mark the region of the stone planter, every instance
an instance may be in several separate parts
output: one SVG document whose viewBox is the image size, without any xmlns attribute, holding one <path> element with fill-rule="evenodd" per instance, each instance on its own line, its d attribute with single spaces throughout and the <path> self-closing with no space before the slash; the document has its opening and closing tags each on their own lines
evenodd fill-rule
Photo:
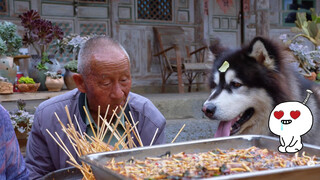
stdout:
<svg viewBox="0 0 320 180">
<path fill-rule="evenodd" d="M 20 91 L 21 92 L 36 92 L 40 86 L 40 83 L 37 83 L 33 84 L 16 84 L 16 86 Z"/>
<path fill-rule="evenodd" d="M 17 130 L 15 130 L 15 132 L 20 148 L 21 149 L 25 149 L 27 144 L 28 134 L 28 132 L 26 131 L 23 133 L 21 133 Z"/>
<path fill-rule="evenodd" d="M 315 72 L 311 72 L 311 74 L 309 75 L 304 75 L 305 78 L 311 80 L 311 81 L 315 81 L 316 80 L 317 74 Z"/>
<path fill-rule="evenodd" d="M 64 80 L 65 83 L 68 90 L 71 90 L 77 88 L 72 76 L 73 76 L 74 72 L 71 71 L 67 69 L 65 69 Z"/>
<path fill-rule="evenodd" d="M 17 126 L 21 127 L 26 128 L 26 129 L 23 133 L 19 132 L 15 127 L 14 131 L 15 129 L 15 132 L 20 148 L 21 152 L 25 152 L 26 147 L 28 138 L 28 133 L 31 131 L 27 129 L 27 125 L 26 123 L 22 122 L 21 122 L 17 124 L 19 125 Z M 30 127 L 29 127 L 30 129 L 32 128 Z"/>
<path fill-rule="evenodd" d="M 52 78 L 48 76 L 46 78 L 45 84 L 49 92 L 50 91 L 61 91 L 62 88 L 64 84 L 64 80 L 63 78 L 55 79 Z"/>
<path fill-rule="evenodd" d="M 15 80 L 17 72 L 17 68 L 13 60 L 13 57 L 4 56 L 0 56 L 0 76 L 7 78 L 9 81 L 10 82 L 13 84 L 15 83 Z"/>
<path fill-rule="evenodd" d="M 54 57 L 54 55 L 49 55 L 49 57 L 48 58 L 54 63 L 52 64 L 47 63 L 45 64 L 48 68 L 48 70 L 38 70 L 37 67 L 38 63 L 41 61 L 41 57 L 37 55 L 32 55 L 30 60 L 32 61 L 29 63 L 29 67 L 28 71 L 29 77 L 33 78 L 35 82 L 39 82 L 41 84 L 39 88 L 39 91 L 43 91 L 47 90 L 47 88 L 45 84 L 46 78 L 45 72 L 50 71 L 56 72 L 62 68 L 60 68 L 60 64 Z"/>
<path fill-rule="evenodd" d="M 0 81 L 0 94 L 12 94 L 13 92 L 13 84 L 12 84 L 8 82 L 4 82 Z"/>
</svg>

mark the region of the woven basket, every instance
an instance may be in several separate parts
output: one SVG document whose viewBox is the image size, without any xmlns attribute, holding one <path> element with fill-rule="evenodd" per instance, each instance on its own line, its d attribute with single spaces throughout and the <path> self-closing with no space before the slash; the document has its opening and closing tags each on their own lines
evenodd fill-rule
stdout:
<svg viewBox="0 0 320 180">
<path fill-rule="evenodd" d="M 12 84 L 8 82 L 6 82 L 0 81 L 0 94 L 12 94 L 13 92 L 13 84 Z"/>
<path fill-rule="evenodd" d="M 16 84 L 16 86 L 20 91 L 21 92 L 36 92 L 38 89 L 40 85 L 40 83 L 36 83 L 34 84 Z"/>
</svg>

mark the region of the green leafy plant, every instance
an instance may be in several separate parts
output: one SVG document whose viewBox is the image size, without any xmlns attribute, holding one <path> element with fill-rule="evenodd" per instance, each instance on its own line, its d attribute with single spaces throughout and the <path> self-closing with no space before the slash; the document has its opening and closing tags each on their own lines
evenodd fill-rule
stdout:
<svg viewBox="0 0 320 180">
<path fill-rule="evenodd" d="M 78 54 L 82 45 L 89 39 L 94 36 L 95 36 L 94 34 L 83 36 L 81 36 L 77 34 L 71 34 L 61 39 L 63 40 L 57 40 L 56 46 L 58 47 L 58 52 L 61 54 L 66 53 L 64 52 L 72 53 L 73 57 L 72 60 L 65 64 L 64 68 L 73 72 L 77 72 L 77 66 L 78 60 L 77 62 Z"/>
<path fill-rule="evenodd" d="M 42 56 L 41 61 L 38 63 L 37 68 L 39 70 L 48 70 L 48 68 L 45 64 L 47 63 L 52 64 L 52 63 L 49 59 L 49 57 L 47 53 L 45 51 Z"/>
<path fill-rule="evenodd" d="M 34 115 L 30 114 L 25 109 L 26 104 L 23 100 L 19 99 L 17 102 L 17 106 L 18 108 L 14 110 L 9 112 L 11 121 L 14 128 L 16 130 L 21 133 L 27 132 L 29 133 L 31 129 L 33 123 L 34 117 Z"/>
<path fill-rule="evenodd" d="M 314 8 L 312 8 L 310 10 L 311 12 L 311 16 L 312 20 L 307 20 L 306 13 L 304 12 L 297 12 L 296 16 L 297 18 L 296 22 L 295 20 L 296 27 L 291 28 L 291 31 L 298 34 L 291 39 L 291 41 L 295 39 L 300 36 L 306 38 L 310 41 L 316 46 L 319 46 L 320 44 L 320 33 L 319 28 L 320 18 L 316 13 Z M 288 43 L 291 43 L 289 40 Z"/>
<path fill-rule="evenodd" d="M 17 81 L 21 84 L 24 84 L 22 83 L 27 84 L 35 84 L 34 80 L 32 79 L 34 78 L 29 78 L 28 76 L 26 77 L 22 77 Z"/>
<path fill-rule="evenodd" d="M 52 22 L 44 19 L 41 19 L 40 15 L 37 11 L 33 10 L 29 10 L 18 17 L 21 19 L 21 23 L 25 30 L 25 33 L 23 39 L 23 44 L 26 45 L 30 45 L 34 48 L 37 53 L 38 56 L 41 57 L 41 61 L 37 67 L 40 70 L 46 70 L 48 69 L 44 63 L 48 63 L 52 64 L 52 63 L 48 58 L 48 56 L 46 52 L 49 46 L 53 41 L 58 40 L 62 40 L 64 34 L 61 29 L 57 26 L 52 24 Z"/>
<path fill-rule="evenodd" d="M 56 43 L 57 41 L 56 45 L 58 48 L 59 53 L 61 54 L 67 51 L 69 53 L 73 53 L 74 57 L 73 60 L 77 60 L 77 57 L 80 49 L 83 44 L 89 39 L 94 36 L 95 36 L 94 34 L 83 36 L 81 36 L 77 34 L 71 34 L 65 37 L 61 40 L 57 40 Z"/>
<path fill-rule="evenodd" d="M 44 72 L 45 75 L 50 77 L 54 79 L 58 79 L 62 78 L 61 71 L 56 72 L 48 71 L 45 73 Z"/>
<path fill-rule="evenodd" d="M 64 65 L 64 68 L 71 71 L 71 72 L 75 72 L 76 74 L 77 70 L 77 66 L 78 62 L 77 60 L 74 60 L 70 61 Z"/>
<path fill-rule="evenodd" d="M 19 53 L 19 49 L 22 47 L 22 39 L 17 33 L 17 27 L 16 25 L 12 23 L 7 21 L 2 21 L 4 22 L 0 22 L 0 55 L 10 56 L 14 56 L 18 54 Z"/>
<path fill-rule="evenodd" d="M 297 65 L 302 75 L 316 77 L 320 72 L 320 29 L 319 31 L 320 25 L 320 16 L 318 16 L 312 7 L 310 10 L 312 14 L 311 16 L 312 20 L 307 20 L 305 12 L 299 12 L 296 14 L 297 20 L 295 21 L 296 27 L 291 28 L 291 31 L 297 34 L 290 38 L 287 34 L 281 34 L 280 38 L 289 48 L 295 56 L 297 60 Z"/>
</svg>

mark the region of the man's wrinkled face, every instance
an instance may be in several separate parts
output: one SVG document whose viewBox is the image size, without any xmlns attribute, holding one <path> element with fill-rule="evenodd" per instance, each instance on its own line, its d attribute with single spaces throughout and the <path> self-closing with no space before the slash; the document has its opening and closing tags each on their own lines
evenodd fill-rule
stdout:
<svg viewBox="0 0 320 180">
<path fill-rule="evenodd" d="M 124 106 L 126 102 L 131 86 L 130 64 L 128 58 L 121 49 L 114 48 L 103 52 L 103 51 L 95 53 L 91 57 L 92 60 L 90 66 L 92 72 L 88 76 L 84 77 L 86 93 L 89 106 L 90 109 L 93 113 L 98 111 L 98 106 L 100 105 L 102 115 L 106 110 L 108 105 L 110 105 L 108 115 L 112 115 L 114 109 L 118 106 Z M 116 112 L 120 112 L 119 108 Z"/>
</svg>

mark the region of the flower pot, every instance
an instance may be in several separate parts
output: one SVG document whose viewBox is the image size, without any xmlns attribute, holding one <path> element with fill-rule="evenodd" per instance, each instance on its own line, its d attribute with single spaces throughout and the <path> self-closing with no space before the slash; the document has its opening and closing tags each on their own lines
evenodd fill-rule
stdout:
<svg viewBox="0 0 320 180">
<path fill-rule="evenodd" d="M 10 82 L 13 84 L 15 83 L 15 80 L 17 72 L 17 68 L 13 60 L 13 57 L 3 56 L 4 55 L 0 56 L 0 76 L 7 78 L 9 81 Z"/>
<path fill-rule="evenodd" d="M 309 75 L 304 75 L 305 78 L 311 80 L 311 81 L 315 81 L 317 77 L 317 74 L 315 72 L 311 72 L 311 74 Z"/>
<path fill-rule="evenodd" d="M 37 83 L 33 84 L 16 84 L 16 86 L 20 91 L 21 92 L 36 92 L 40 86 L 40 83 Z"/>
<path fill-rule="evenodd" d="M 61 91 L 62 88 L 64 84 L 64 82 L 63 78 L 55 79 L 52 78 L 48 76 L 47 78 L 46 76 L 46 79 L 45 84 L 49 92 L 50 91 Z"/>
<path fill-rule="evenodd" d="M 12 84 L 8 82 L 4 82 L 0 81 L 0 94 L 12 94 L 13 92 L 13 84 Z"/>
<path fill-rule="evenodd" d="M 28 71 L 29 77 L 33 78 L 35 82 L 39 82 L 41 84 L 39 88 L 39 91 L 43 91 L 47 90 L 47 88 L 45 84 L 46 78 L 45 72 L 50 71 L 56 72 L 61 69 L 60 66 L 59 62 L 54 57 L 54 55 L 50 55 L 47 57 L 51 60 L 52 64 L 47 63 L 45 64 L 48 68 L 48 70 L 39 70 L 38 71 L 37 66 L 41 60 L 41 57 L 37 55 L 31 55 L 31 62 L 29 63 L 29 67 Z"/>
<path fill-rule="evenodd" d="M 74 72 L 71 71 L 67 69 L 65 69 L 64 80 L 65 83 L 68 90 L 71 90 L 77 88 L 77 87 L 74 81 L 72 75 L 73 77 Z"/>
<path fill-rule="evenodd" d="M 19 144 L 20 150 L 22 151 L 26 148 L 28 137 L 28 132 L 26 131 L 22 133 L 15 129 L 15 133 Z"/>
</svg>

